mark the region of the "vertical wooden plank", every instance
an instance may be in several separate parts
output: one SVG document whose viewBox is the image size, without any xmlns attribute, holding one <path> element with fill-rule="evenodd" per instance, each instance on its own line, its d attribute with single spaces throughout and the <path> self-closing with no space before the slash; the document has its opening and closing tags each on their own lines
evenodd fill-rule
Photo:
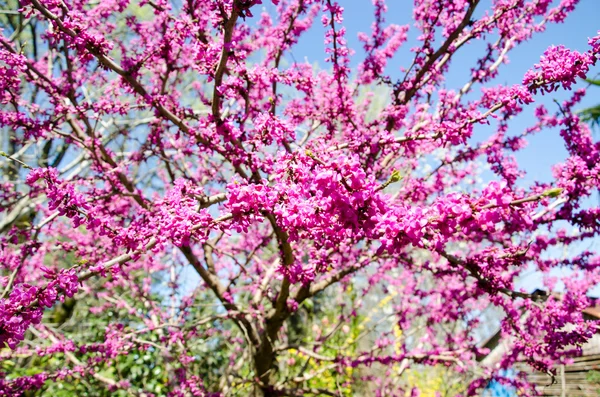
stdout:
<svg viewBox="0 0 600 397">
<path fill-rule="evenodd" d="M 561 397 L 566 397 L 566 385 L 565 372 L 565 368 L 564 364 L 562 365 L 561 366 L 561 388 L 562 392 L 561 393 Z"/>
</svg>

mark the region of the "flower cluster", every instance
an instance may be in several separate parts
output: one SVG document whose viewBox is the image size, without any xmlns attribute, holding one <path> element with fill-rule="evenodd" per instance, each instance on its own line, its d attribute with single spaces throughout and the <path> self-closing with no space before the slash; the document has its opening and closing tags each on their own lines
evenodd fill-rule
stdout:
<svg viewBox="0 0 600 397">
<path fill-rule="evenodd" d="M 589 69 L 596 61 L 596 55 L 593 50 L 582 54 L 576 51 L 569 50 L 563 46 L 550 46 L 544 53 L 540 60 L 540 63 L 536 64 L 533 70 L 528 71 L 524 77 L 523 84 L 528 87 L 531 92 L 536 93 L 538 89 L 545 93 L 556 91 L 560 86 L 568 90 L 575 83 L 577 78 L 585 78 Z"/>
</svg>

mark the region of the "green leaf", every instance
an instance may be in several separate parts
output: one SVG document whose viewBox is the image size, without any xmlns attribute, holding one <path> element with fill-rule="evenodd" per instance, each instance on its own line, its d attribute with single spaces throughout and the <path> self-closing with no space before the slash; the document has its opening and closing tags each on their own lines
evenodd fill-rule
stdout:
<svg viewBox="0 0 600 397">
<path fill-rule="evenodd" d="M 586 82 L 592 85 L 599 86 L 600 86 L 600 79 L 585 79 Z"/>
</svg>

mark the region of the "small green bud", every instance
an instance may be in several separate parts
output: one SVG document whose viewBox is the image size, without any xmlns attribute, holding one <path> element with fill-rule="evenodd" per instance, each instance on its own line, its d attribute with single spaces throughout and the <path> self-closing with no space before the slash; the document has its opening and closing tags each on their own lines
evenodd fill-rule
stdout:
<svg viewBox="0 0 600 397">
<path fill-rule="evenodd" d="M 544 197 L 550 197 L 554 198 L 557 197 L 561 194 L 564 189 L 562 188 L 552 188 L 543 192 L 541 196 Z"/>
<path fill-rule="evenodd" d="M 314 308 L 314 302 L 310 299 L 306 299 L 304 302 L 304 307 L 305 305 L 306 309 L 311 310 Z"/>
<path fill-rule="evenodd" d="M 306 150 L 305 152 L 306 156 L 311 157 L 309 158 L 314 158 L 314 155 L 311 150 Z"/>
<path fill-rule="evenodd" d="M 397 170 L 393 170 L 393 171 L 390 178 L 390 183 L 394 183 L 399 181 L 403 178 L 399 171 Z"/>
<path fill-rule="evenodd" d="M 32 167 L 21 161 L 10 156 L 10 155 L 3 151 L 0 151 L 0 156 L 6 157 L 8 159 L 16 162 L 20 164 L 27 169 L 32 169 Z"/>
<path fill-rule="evenodd" d="M 388 179 L 387 181 L 386 181 L 375 190 L 379 191 L 384 189 L 390 185 L 391 184 L 399 181 L 403 178 L 402 176 L 398 170 L 393 170 L 391 175 Z"/>
</svg>

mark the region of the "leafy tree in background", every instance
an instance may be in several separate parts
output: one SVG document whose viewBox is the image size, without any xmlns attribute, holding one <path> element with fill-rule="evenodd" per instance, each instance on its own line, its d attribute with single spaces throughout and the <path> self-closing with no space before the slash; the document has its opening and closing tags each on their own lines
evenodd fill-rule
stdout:
<svg viewBox="0 0 600 397">
<path fill-rule="evenodd" d="M 574 111 L 584 93 L 579 89 L 552 110 L 535 103 L 540 94 L 570 89 L 596 62 L 600 48 L 599 36 L 582 53 L 559 46 L 549 47 L 516 86 L 493 84 L 513 49 L 571 13 L 577 0 L 497 0 L 485 5 L 478 0 L 416 0 L 412 11 L 414 26 L 394 25 L 383 0 L 373 0 L 371 32 L 358 34 L 366 55 L 354 58 L 359 67 L 349 70 L 354 51 L 347 47 L 343 7 L 332 0 L 280 0 L 261 7 L 259 0 L 28 0 L 0 2 L 0 126 L 1 140 L 0 231 L 0 395 L 99 396 L 225 396 L 374 395 L 381 396 L 478 394 L 491 384 L 508 384 L 522 395 L 533 393 L 523 377 L 505 375 L 518 360 L 550 372 L 597 331 L 580 313 L 590 302 L 586 295 L 600 280 L 600 258 L 592 248 L 580 250 L 600 232 L 600 209 L 588 198 L 599 189 L 600 146 Z M 535 134 L 558 126 L 569 157 L 553 167 L 554 181 L 526 183 L 514 155 Z M 314 23 L 324 26 L 327 69 L 294 60 L 293 48 Z M 497 318 L 510 348 L 493 367 L 480 365 L 481 341 L 488 318 Z M 464 46 L 483 41 L 481 57 L 473 60 L 471 78 L 455 90 L 446 84 L 447 69 Z M 564 294 L 530 294 L 515 287 L 524 270 L 540 272 L 548 292 L 563 282 Z M 510 120 L 527 111 L 534 113 L 533 125 L 517 131 Z M 411 36 L 411 62 L 398 64 L 394 56 Z M 471 137 L 483 124 L 491 134 L 481 143 Z M 403 66 L 400 79 L 389 75 Z M 564 249 L 575 254 L 557 258 Z"/>
<path fill-rule="evenodd" d="M 598 105 L 583 109 L 579 113 L 582 120 L 589 123 L 593 127 L 600 127 L 600 103 Z M 594 86 L 599 87 L 600 85 L 600 80 L 590 79 L 586 79 L 590 86 Z"/>
</svg>

